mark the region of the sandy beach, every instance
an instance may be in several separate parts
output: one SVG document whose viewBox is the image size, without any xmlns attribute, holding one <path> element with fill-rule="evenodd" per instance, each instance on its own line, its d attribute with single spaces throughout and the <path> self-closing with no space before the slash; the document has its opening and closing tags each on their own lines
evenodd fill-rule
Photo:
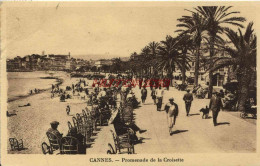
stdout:
<svg viewBox="0 0 260 166">
<path fill-rule="evenodd" d="M 51 98 L 50 89 L 41 93 L 17 100 L 8 103 L 8 109 L 9 113 L 15 114 L 9 117 L 8 118 L 8 138 L 14 137 L 18 139 L 22 139 L 24 143 L 25 150 L 19 151 L 10 151 L 10 146 L 8 141 L 8 153 L 14 153 L 37 154 L 41 154 L 41 143 L 45 141 L 45 142 L 49 143 L 45 132 L 50 128 L 50 122 L 55 120 L 59 122 L 58 130 L 65 135 L 68 133 L 68 127 L 67 123 L 68 121 L 72 122 L 72 115 L 75 115 L 77 113 L 81 113 L 82 109 L 86 107 L 86 101 L 80 99 L 80 96 L 73 96 L 72 99 L 67 99 L 66 102 L 61 102 L 58 96 Z M 60 86 L 60 88 L 65 89 L 67 86 L 77 82 L 78 78 L 71 78 L 67 75 L 63 75 L 61 79 L 65 80 Z M 71 112 L 70 116 L 67 116 L 65 109 L 68 104 L 69 104 L 71 108 Z M 22 107 L 18 107 L 28 103 L 32 106 Z"/>
</svg>

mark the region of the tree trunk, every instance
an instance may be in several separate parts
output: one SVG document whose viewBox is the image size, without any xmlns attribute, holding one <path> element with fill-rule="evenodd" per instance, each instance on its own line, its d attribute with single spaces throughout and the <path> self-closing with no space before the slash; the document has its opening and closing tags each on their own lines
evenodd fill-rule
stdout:
<svg viewBox="0 0 260 166">
<path fill-rule="evenodd" d="M 182 53 L 183 53 L 182 60 L 182 70 L 181 68 L 182 76 L 182 84 L 185 84 L 186 80 L 186 66 L 185 61 L 186 57 L 187 49 L 185 48 Z"/>
<path fill-rule="evenodd" d="M 245 111 L 245 105 L 247 98 L 248 100 L 249 94 L 249 87 L 251 80 L 252 72 L 250 72 L 250 69 L 245 69 L 239 73 L 241 74 L 238 78 L 239 87 L 238 92 L 238 110 L 241 111 Z"/>
<path fill-rule="evenodd" d="M 213 62 L 214 50 L 215 34 L 211 34 L 210 41 L 210 64 L 209 68 L 212 69 L 213 67 Z M 211 98 L 212 97 L 213 85 L 213 71 L 209 70 L 209 89 L 208 98 Z"/>
<path fill-rule="evenodd" d="M 198 82 L 199 68 L 199 62 L 200 52 L 199 51 L 200 47 L 199 44 L 196 48 L 196 52 L 195 67 L 195 74 L 194 85 L 197 86 L 198 86 Z"/>
</svg>

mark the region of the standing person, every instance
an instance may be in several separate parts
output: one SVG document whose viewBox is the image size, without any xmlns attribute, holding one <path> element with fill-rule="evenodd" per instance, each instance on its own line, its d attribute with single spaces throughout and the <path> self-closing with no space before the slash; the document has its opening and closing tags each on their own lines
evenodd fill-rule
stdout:
<svg viewBox="0 0 260 166">
<path fill-rule="evenodd" d="M 151 78 L 149 81 L 150 89 L 151 91 L 153 88 L 154 82 Z"/>
<path fill-rule="evenodd" d="M 154 102 L 154 105 L 156 105 L 156 92 L 155 94 L 156 91 L 154 87 L 151 92 L 151 96 Z"/>
<path fill-rule="evenodd" d="M 166 104 L 164 110 L 166 111 L 167 115 L 167 119 L 169 130 L 170 135 L 171 135 L 172 129 L 175 124 L 176 120 L 176 119 L 178 115 L 179 110 L 178 109 L 178 105 L 174 102 L 174 98 L 170 98 L 169 101 L 170 102 Z"/>
<path fill-rule="evenodd" d="M 147 91 L 146 87 L 142 87 L 144 88 L 141 90 L 141 95 L 142 103 L 146 103 L 145 102 L 147 95 Z"/>
<path fill-rule="evenodd" d="M 70 107 L 71 106 L 67 105 L 66 110 L 67 115 L 71 114 L 70 113 Z"/>
<path fill-rule="evenodd" d="M 222 104 L 220 95 L 218 94 L 220 93 L 214 92 L 213 91 L 213 95 L 211 99 L 210 100 L 209 107 L 212 112 L 213 120 L 214 127 L 215 126 L 217 126 L 217 120 L 218 114 L 220 110 L 221 107 L 222 109 Z"/>
<path fill-rule="evenodd" d="M 156 90 L 156 94 L 157 104 L 157 111 L 161 111 L 162 101 L 164 92 L 162 88 L 161 87 L 161 86 L 158 87 L 160 88 Z"/>
<path fill-rule="evenodd" d="M 187 116 L 189 116 L 189 115 L 191 104 L 193 100 L 193 95 L 191 94 L 189 89 L 188 89 L 186 94 L 184 95 L 183 100 L 185 101 L 185 105 Z"/>
<path fill-rule="evenodd" d="M 139 89 L 141 90 L 143 79 L 144 78 L 140 78 L 139 81 Z"/>
</svg>

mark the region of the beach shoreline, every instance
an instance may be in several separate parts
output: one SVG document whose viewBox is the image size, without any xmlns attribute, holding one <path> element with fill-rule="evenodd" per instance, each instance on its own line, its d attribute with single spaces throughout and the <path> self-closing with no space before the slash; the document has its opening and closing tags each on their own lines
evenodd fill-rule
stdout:
<svg viewBox="0 0 260 166">
<path fill-rule="evenodd" d="M 51 86 L 50 88 L 44 89 L 38 89 L 41 91 L 38 93 L 29 94 L 17 96 L 10 98 L 7 99 L 7 101 L 8 103 L 18 100 L 26 98 L 32 96 L 40 94 L 46 91 L 51 90 Z M 64 80 L 63 78 L 55 77 L 54 78 L 56 79 L 56 83 L 53 85 L 59 85 L 63 84 Z"/>
</svg>

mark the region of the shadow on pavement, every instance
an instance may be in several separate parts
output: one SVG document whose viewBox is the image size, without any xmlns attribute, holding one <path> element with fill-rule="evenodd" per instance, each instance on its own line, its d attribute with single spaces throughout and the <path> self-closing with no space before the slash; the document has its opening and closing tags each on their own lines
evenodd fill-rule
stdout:
<svg viewBox="0 0 260 166">
<path fill-rule="evenodd" d="M 199 113 L 194 113 L 196 114 L 189 114 L 189 116 L 200 115 Z"/>
<path fill-rule="evenodd" d="M 219 122 L 221 123 L 217 123 L 217 125 L 230 125 L 230 123 L 228 122 Z"/>
<path fill-rule="evenodd" d="M 16 113 L 9 113 L 8 112 L 7 117 L 11 117 L 17 115 Z"/>
<path fill-rule="evenodd" d="M 142 141 L 145 140 L 150 140 L 152 138 L 149 138 L 139 137 L 138 141 L 135 142 L 135 144 L 139 144 L 146 143 Z"/>
<path fill-rule="evenodd" d="M 176 134 L 184 132 L 187 132 L 189 130 L 176 130 L 172 132 L 171 131 L 170 135 Z"/>
<path fill-rule="evenodd" d="M 143 105 L 154 105 L 154 103 L 143 103 Z"/>
</svg>

